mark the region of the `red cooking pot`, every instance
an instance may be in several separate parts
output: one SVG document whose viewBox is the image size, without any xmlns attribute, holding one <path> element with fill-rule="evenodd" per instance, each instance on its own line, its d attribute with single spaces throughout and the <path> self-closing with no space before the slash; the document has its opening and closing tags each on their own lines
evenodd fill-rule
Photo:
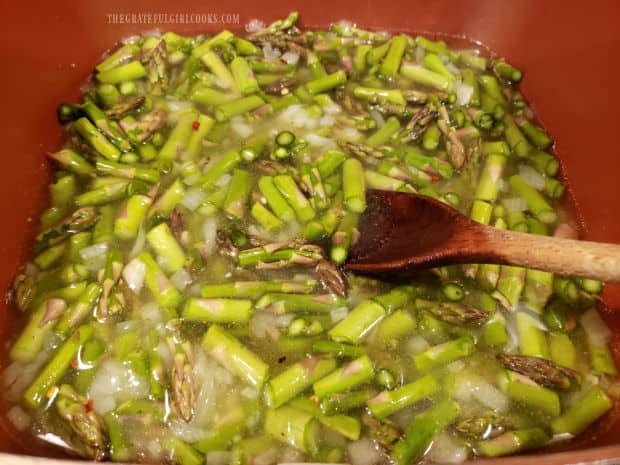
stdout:
<svg viewBox="0 0 620 465">
<path fill-rule="evenodd" d="M 3 153 L 0 175 L 0 209 L 4 218 L 0 233 L 0 293 L 6 293 L 19 266 L 29 258 L 28 251 L 37 229 L 37 219 L 46 204 L 50 171 L 44 152 L 58 150 L 64 133 L 55 120 L 55 110 L 59 102 L 76 100 L 92 69 L 107 48 L 124 37 L 157 28 L 187 34 L 214 32 L 226 28 L 239 33 L 250 19 L 259 18 L 267 23 L 299 9 L 303 28 L 325 28 L 329 23 L 346 18 L 368 29 L 443 34 L 476 40 L 526 72 L 522 92 L 532 104 L 535 114 L 557 142 L 556 148 L 570 192 L 569 200 L 575 208 L 583 239 L 620 243 L 620 216 L 616 205 L 620 167 L 615 138 L 619 132 L 620 93 L 618 87 L 620 36 L 620 2 L 592 0 L 586 4 L 566 1 L 515 0 L 508 2 L 493 0 L 453 0 L 376 2 L 349 0 L 326 3 L 295 0 L 251 2 L 236 0 L 219 1 L 109 0 L 105 2 L 58 0 L 51 2 L 12 1 L 5 4 L 0 39 L 0 58 L 4 66 L 0 76 L 0 88 L 4 93 L 0 128 Z M 485 462 L 508 464 L 620 463 L 620 405 L 568 447 L 571 452 L 554 452 Z M 620 363 L 620 286 L 606 286 L 601 311 L 614 333 L 611 350 Z M 3 452 L 49 456 L 55 452 L 21 439 L 6 420 L 0 422 L 0 448 Z M 6 342 L 17 326 L 16 314 L 3 298 L 0 304 L 0 338 Z M 0 454 L 0 464 L 58 464 L 62 462 Z"/>
</svg>

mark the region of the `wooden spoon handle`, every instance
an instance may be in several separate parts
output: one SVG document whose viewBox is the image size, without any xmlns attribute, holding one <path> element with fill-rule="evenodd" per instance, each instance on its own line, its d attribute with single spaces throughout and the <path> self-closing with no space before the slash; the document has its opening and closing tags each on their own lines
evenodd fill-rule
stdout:
<svg viewBox="0 0 620 465">
<path fill-rule="evenodd" d="M 501 261 L 509 264 L 548 271 L 563 275 L 575 276 L 594 279 L 606 282 L 620 282 L 620 245 L 614 244 L 583 241 L 529 234 L 486 227 L 484 233 L 487 245 L 491 247 L 493 254 Z"/>
</svg>

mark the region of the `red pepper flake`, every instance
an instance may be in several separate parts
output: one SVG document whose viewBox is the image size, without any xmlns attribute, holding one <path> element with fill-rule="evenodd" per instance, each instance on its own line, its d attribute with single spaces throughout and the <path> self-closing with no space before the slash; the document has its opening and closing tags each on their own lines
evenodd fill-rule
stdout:
<svg viewBox="0 0 620 465">
<path fill-rule="evenodd" d="M 75 369 L 77 369 L 79 365 L 79 363 L 77 359 L 73 359 L 71 362 L 71 366 Z"/>
<path fill-rule="evenodd" d="M 440 181 L 440 177 L 436 175 L 433 175 L 431 178 L 431 182 L 434 183 L 438 183 Z"/>
<path fill-rule="evenodd" d="M 200 122 L 198 121 L 193 121 L 192 126 L 192 127 L 196 132 L 200 127 Z"/>
<path fill-rule="evenodd" d="M 94 404 L 92 399 L 89 399 L 84 406 L 86 413 L 87 413 L 91 412 L 94 408 Z"/>
</svg>

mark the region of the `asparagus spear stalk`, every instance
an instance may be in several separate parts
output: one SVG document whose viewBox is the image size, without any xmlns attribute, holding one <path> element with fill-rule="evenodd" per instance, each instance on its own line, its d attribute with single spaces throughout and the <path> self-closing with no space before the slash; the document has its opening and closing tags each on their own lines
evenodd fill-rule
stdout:
<svg viewBox="0 0 620 465">
<path fill-rule="evenodd" d="M 499 181 L 502 175 L 506 160 L 505 156 L 498 154 L 490 154 L 486 158 L 478 184 L 475 195 L 476 199 L 494 202 L 497 198 L 499 186 Z"/>
<path fill-rule="evenodd" d="M 368 146 L 373 147 L 379 147 L 389 142 L 392 137 L 399 131 L 401 127 L 400 123 L 398 119 L 394 117 L 389 117 L 383 126 L 375 131 L 372 135 L 367 138 L 366 142 Z"/>
<path fill-rule="evenodd" d="M 552 177 L 556 176 L 559 170 L 560 164 L 557 158 L 543 151 L 537 151 L 529 157 L 528 162 L 540 173 L 546 176 Z"/>
<path fill-rule="evenodd" d="M 449 80 L 454 80 L 454 74 L 448 69 L 437 55 L 433 53 L 427 53 L 424 57 L 423 62 L 426 67 L 431 70 L 443 76 Z"/>
<path fill-rule="evenodd" d="M 369 390 L 360 390 L 362 391 L 357 391 L 342 393 L 337 393 L 323 398 L 320 403 L 321 412 L 325 415 L 332 415 L 345 413 L 351 410 L 357 409 L 365 406 L 368 401 L 373 397 L 374 392 Z"/>
<path fill-rule="evenodd" d="M 232 178 L 223 207 L 225 213 L 230 216 L 237 219 L 244 219 L 248 199 L 252 185 L 252 177 L 246 170 L 236 169 L 233 172 Z"/>
<path fill-rule="evenodd" d="M 549 354 L 552 361 L 561 366 L 572 369 L 576 369 L 577 351 L 571 339 L 567 334 L 559 332 L 550 332 L 548 336 Z"/>
<path fill-rule="evenodd" d="M 215 117 L 218 122 L 222 122 L 227 121 L 235 116 L 241 115 L 255 110 L 265 104 L 265 101 L 257 95 L 252 95 L 218 105 L 215 109 Z"/>
<path fill-rule="evenodd" d="M 228 284 L 206 284 L 201 289 L 201 293 L 202 297 L 207 299 L 218 298 L 235 298 L 258 299 L 264 294 L 269 293 L 276 293 L 293 294 L 297 293 L 310 294 L 315 288 L 318 282 L 314 280 L 294 280 L 290 281 L 241 281 Z"/>
<path fill-rule="evenodd" d="M 506 266 L 501 266 L 500 274 L 497 283 L 497 290 L 494 295 L 507 309 L 514 309 L 517 305 L 524 286 L 526 270 L 520 267 Z"/>
<path fill-rule="evenodd" d="M 82 105 L 82 109 L 86 115 L 92 122 L 108 139 L 113 144 L 124 153 L 132 149 L 131 145 L 127 139 L 125 138 L 117 124 L 111 121 L 107 116 L 95 103 L 90 100 L 86 100 L 86 102 Z"/>
<path fill-rule="evenodd" d="M 96 173 L 94 167 L 84 158 L 72 149 L 66 148 L 54 153 L 49 153 L 48 157 L 59 163 L 64 169 L 81 176 L 92 176 Z"/>
<path fill-rule="evenodd" d="M 303 165 L 301 169 L 301 180 L 306 190 L 309 194 L 311 196 L 313 207 L 318 210 L 324 210 L 328 205 L 328 198 L 318 169 L 310 166 L 311 165 Z"/>
<path fill-rule="evenodd" d="M 118 84 L 127 81 L 131 81 L 143 78 L 148 74 L 146 70 L 139 61 L 131 61 L 131 62 L 113 67 L 108 69 L 100 70 L 96 77 L 99 82 L 103 84 Z"/>
<path fill-rule="evenodd" d="M 337 358 L 356 358 L 366 354 L 366 349 L 362 346 L 358 346 L 326 340 L 318 340 L 312 344 L 311 350 L 313 353 L 326 354 L 330 354 Z"/>
<path fill-rule="evenodd" d="M 365 300 L 357 306 L 341 321 L 329 331 L 330 338 L 337 342 L 342 342 L 356 344 L 360 342 L 386 315 L 386 311 L 384 307 L 378 303 L 372 300 Z"/>
<path fill-rule="evenodd" d="M 268 381 L 265 387 L 265 400 L 269 408 L 278 408 L 289 401 L 308 388 L 317 381 L 335 370 L 336 366 L 336 361 L 331 358 L 326 358 L 323 356 L 312 356 L 292 365 L 282 372 Z"/>
<path fill-rule="evenodd" d="M 315 217 L 316 213 L 314 209 L 308 200 L 301 191 L 293 179 L 291 175 L 278 175 L 273 178 L 273 182 L 280 193 L 286 200 L 295 212 L 298 219 L 303 222 L 307 222 Z"/>
<path fill-rule="evenodd" d="M 364 173 L 362 165 L 356 158 L 349 158 L 343 162 L 343 195 L 345 205 L 349 211 L 357 213 L 362 213 L 366 207 L 365 192 Z"/>
<path fill-rule="evenodd" d="M 551 273 L 538 270 L 526 269 L 525 284 L 523 291 L 523 301 L 526 306 L 538 313 L 542 313 L 545 306 L 553 291 L 553 274 Z"/>
<path fill-rule="evenodd" d="M 454 361 L 472 354 L 475 348 L 474 340 L 466 335 L 461 338 L 434 346 L 417 355 L 413 356 L 413 363 L 417 370 L 422 373 L 426 373 L 434 368 Z"/>
<path fill-rule="evenodd" d="M 593 386 L 580 401 L 576 402 L 572 405 L 560 416 L 551 422 L 551 428 L 554 434 L 569 434 L 575 436 L 582 432 L 592 423 L 612 408 L 613 403 L 601 388 L 597 386 Z"/>
<path fill-rule="evenodd" d="M 224 323 L 244 323 L 248 322 L 252 313 L 252 302 L 249 300 L 235 299 L 213 298 L 205 299 L 191 298 L 186 301 L 182 315 L 185 320 L 192 321 Z"/>
<path fill-rule="evenodd" d="M 264 176 L 259 179 L 258 186 L 261 193 L 269 206 L 280 220 L 284 222 L 292 222 L 295 218 L 295 212 L 281 193 L 276 186 L 274 182 L 274 178 L 270 176 Z"/>
<path fill-rule="evenodd" d="M 56 325 L 59 319 L 67 309 L 67 305 L 64 299 L 51 298 L 45 300 L 33 313 L 29 321 L 19 337 L 15 342 L 12 347 L 9 354 L 11 359 L 26 363 L 32 361 L 39 353 L 43 345 L 44 338 Z"/>
<path fill-rule="evenodd" d="M 346 305 L 346 300 L 340 297 L 330 294 L 311 295 L 305 294 L 283 293 L 267 293 L 260 298 L 256 303 L 255 308 L 258 310 L 268 311 L 276 314 L 293 313 L 299 312 L 304 313 L 326 313 L 338 308 Z"/>
<path fill-rule="evenodd" d="M 114 314 L 113 297 L 113 290 L 120 278 L 123 267 L 123 258 L 121 253 L 115 249 L 107 251 L 105 268 L 100 273 L 98 277 L 102 289 L 101 296 L 97 305 L 96 316 L 104 318 L 111 314 Z"/>
<path fill-rule="evenodd" d="M 150 291 L 160 305 L 166 308 L 175 308 L 180 302 L 182 297 L 178 290 L 172 284 L 156 262 L 148 252 L 143 252 L 137 257 L 146 266 L 145 282 Z"/>
<path fill-rule="evenodd" d="M 540 447 L 548 443 L 550 437 L 540 428 L 533 428 L 507 432 L 494 438 L 482 441 L 477 444 L 476 449 L 480 455 L 487 457 L 494 457 L 508 455 L 518 452 Z"/>
<path fill-rule="evenodd" d="M 406 101 L 401 90 L 395 89 L 374 88 L 358 86 L 353 89 L 353 94 L 356 98 L 368 101 L 373 104 L 382 104 L 389 103 L 397 105 L 406 105 Z"/>
<path fill-rule="evenodd" d="M 403 192 L 415 192 L 415 189 L 405 182 L 399 179 L 392 178 L 370 170 L 364 170 L 364 178 L 367 186 L 373 189 L 385 190 Z"/>
<path fill-rule="evenodd" d="M 244 94 L 252 94 L 260 89 L 253 72 L 246 59 L 240 56 L 236 56 L 230 63 L 230 69 L 236 85 L 236 88 L 240 90 Z"/>
<path fill-rule="evenodd" d="M 118 160 L 120 156 L 120 150 L 110 142 L 106 138 L 85 116 L 77 120 L 74 124 L 74 126 L 77 131 L 86 141 L 92 148 L 104 157 L 113 161 Z"/>
<path fill-rule="evenodd" d="M 426 156 L 416 150 L 410 150 L 405 155 L 405 159 L 406 163 L 432 176 L 440 176 L 444 178 L 451 178 L 453 174 L 453 168 L 449 163 L 436 157 L 432 157 Z"/>
<path fill-rule="evenodd" d="M 167 453 L 170 460 L 181 465 L 199 465 L 203 464 L 205 460 L 203 456 L 187 443 L 174 436 L 167 436 L 162 441 L 162 447 Z"/>
<path fill-rule="evenodd" d="M 162 160 L 176 160 L 181 153 L 185 151 L 193 131 L 193 123 L 198 119 L 198 113 L 194 110 L 185 112 L 180 115 L 177 123 L 165 143 L 159 151 L 158 158 Z"/>
<path fill-rule="evenodd" d="M 371 342 L 374 344 L 384 345 L 390 347 L 395 347 L 400 339 L 409 334 L 415 329 L 417 325 L 415 319 L 408 311 L 403 309 L 404 310 L 398 310 L 385 318 L 381 321 L 374 332 L 370 337 Z"/>
<path fill-rule="evenodd" d="M 406 465 L 419 461 L 428 449 L 435 435 L 442 431 L 452 423 L 456 418 L 460 411 L 458 404 L 450 400 L 444 400 L 423 413 L 416 415 L 406 430 L 403 438 L 395 444 L 390 454 L 392 459 L 396 465 Z"/>
<path fill-rule="evenodd" d="M 380 66 L 380 75 L 386 78 L 393 78 L 397 74 L 408 43 L 408 36 L 400 35 L 391 40 L 388 52 Z"/>
<path fill-rule="evenodd" d="M 342 151 L 336 150 L 329 150 L 321 157 L 317 160 L 316 165 L 322 179 L 326 178 L 333 174 L 342 164 L 346 160 L 346 155 Z"/>
<path fill-rule="evenodd" d="M 541 195 L 533 188 L 526 183 L 520 175 L 514 175 L 509 178 L 509 182 L 512 188 L 515 192 L 526 200 L 529 210 L 541 221 L 546 224 L 553 224 L 557 219 L 557 215 L 553 209 Z"/>
<path fill-rule="evenodd" d="M 284 406 L 274 410 L 273 409 L 267 410 L 264 427 L 267 434 L 280 441 L 305 453 L 314 454 L 318 453 L 319 443 L 319 423 L 311 414 L 288 406 Z"/>
<path fill-rule="evenodd" d="M 90 316 L 92 316 L 103 287 L 98 284 L 92 282 L 73 304 L 67 308 L 63 315 L 62 319 L 58 323 L 55 330 L 60 334 L 64 336 L 68 335 L 74 327 L 81 323 Z"/>
<path fill-rule="evenodd" d="M 394 390 L 385 390 L 374 397 L 368 400 L 368 408 L 373 415 L 378 418 L 384 418 L 389 416 L 396 412 L 427 398 L 437 392 L 440 388 L 439 384 L 435 378 L 429 374 L 419 379 Z"/>
<path fill-rule="evenodd" d="M 131 460 L 131 452 L 129 446 L 126 441 L 122 428 L 121 422 L 118 416 L 112 412 L 108 412 L 103 417 L 105 428 L 108 434 L 109 441 L 110 457 L 113 461 L 124 462 Z"/>
<path fill-rule="evenodd" d="M 550 417 L 557 417 L 561 410 L 559 396 L 553 391 L 537 384 L 527 377 L 514 372 L 507 371 L 505 375 L 505 380 L 499 381 L 502 388 L 511 399 L 538 411 Z"/>
<path fill-rule="evenodd" d="M 400 73 L 405 77 L 413 81 L 414 83 L 433 88 L 442 91 L 447 91 L 451 90 L 453 83 L 453 79 L 450 79 L 439 73 L 430 70 L 411 62 L 405 61 L 401 66 Z"/>
<path fill-rule="evenodd" d="M 333 262 L 338 265 L 343 264 L 348 255 L 350 247 L 356 243 L 358 238 L 359 232 L 357 228 L 359 218 L 359 214 L 353 212 L 349 212 L 344 215 L 336 231 L 332 236 L 332 246 L 330 252 L 330 256 Z"/>
<path fill-rule="evenodd" d="M 40 407 L 47 398 L 50 391 L 63 377 L 83 345 L 94 336 L 95 329 L 91 326 L 85 325 L 78 328 L 55 352 L 51 359 L 33 382 L 24 393 L 24 401 L 29 407 L 36 408 Z"/>
<path fill-rule="evenodd" d="M 233 336 L 217 325 L 213 324 L 203 337 L 203 346 L 207 352 L 212 357 L 228 370 L 256 388 L 260 388 L 264 382 L 267 376 L 269 368 L 261 359 L 245 347 Z"/>
<path fill-rule="evenodd" d="M 361 429 L 361 425 L 359 419 L 354 417 L 339 414 L 328 416 L 323 414 L 318 404 L 313 400 L 306 398 L 296 398 L 289 403 L 289 406 L 310 414 L 326 427 L 342 435 L 348 439 L 354 441 L 359 439 Z"/>
<path fill-rule="evenodd" d="M 352 361 L 328 375 L 313 383 L 313 389 L 315 394 L 320 398 L 337 393 L 347 391 L 366 383 L 373 379 L 374 373 L 372 361 L 368 356 L 365 355 Z"/>
<path fill-rule="evenodd" d="M 548 349 L 545 334 L 539 327 L 539 324 L 533 316 L 525 312 L 518 312 L 516 315 L 517 330 L 519 337 L 519 348 L 522 355 L 546 358 L 548 354 Z"/>
<path fill-rule="evenodd" d="M 310 94 L 314 95 L 331 90 L 342 85 L 346 82 L 347 78 L 346 74 L 342 69 L 333 73 L 306 83 L 306 89 Z"/>
<path fill-rule="evenodd" d="M 531 122 L 524 117 L 519 115 L 514 118 L 514 120 L 517 125 L 525 134 L 535 147 L 540 150 L 547 150 L 554 143 L 544 130 Z"/>
<path fill-rule="evenodd" d="M 185 189 L 180 179 L 177 179 L 154 201 L 146 216 L 150 218 L 156 215 L 163 217 L 168 217 L 179 202 L 181 201 L 185 194 Z"/>
<path fill-rule="evenodd" d="M 149 231 L 146 235 L 147 240 L 149 244 L 162 260 L 166 269 L 171 272 L 176 272 L 185 265 L 186 259 L 184 252 L 174 237 L 169 227 L 166 223 L 161 223 Z"/>
<path fill-rule="evenodd" d="M 322 250 L 317 246 L 310 244 L 299 244 L 294 242 L 287 242 L 268 244 L 264 246 L 240 251 L 238 257 L 238 264 L 243 267 L 254 266 L 265 269 L 274 268 L 280 268 L 293 265 L 312 266 L 317 264 L 322 258 Z"/>
</svg>

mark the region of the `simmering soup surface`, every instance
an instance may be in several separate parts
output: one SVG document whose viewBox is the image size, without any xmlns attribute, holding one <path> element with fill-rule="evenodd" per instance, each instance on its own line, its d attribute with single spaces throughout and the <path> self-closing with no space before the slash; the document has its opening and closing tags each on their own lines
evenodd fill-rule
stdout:
<svg viewBox="0 0 620 465">
<path fill-rule="evenodd" d="M 42 215 L 33 259 L 17 277 L 11 298 L 28 323 L 12 342 L 2 377 L 9 418 L 17 430 L 88 459 L 218 465 L 269 465 L 285 462 L 345 462 L 353 465 L 437 463 L 458 463 L 474 456 L 498 456 L 516 453 L 575 437 L 612 408 L 616 371 L 608 346 L 609 331 L 595 309 L 602 283 L 516 267 L 482 264 L 437 268 L 407 281 L 383 281 L 344 272 L 341 268 L 359 237 L 358 226 L 366 206 L 366 188 L 422 193 L 449 204 L 479 222 L 511 230 L 568 237 L 577 235 L 571 217 L 560 207 L 565 185 L 558 179 L 559 161 L 547 151 L 554 145 L 517 89 L 523 73 L 502 59 L 419 36 L 379 34 L 342 22 L 325 31 L 300 31 L 295 13 L 268 26 L 252 21 L 245 39 L 225 30 L 214 36 L 182 37 L 171 32 L 130 38 L 98 64 L 79 104 L 60 104 L 57 115 L 66 132 L 65 148 L 49 155 L 58 170 L 50 187 L 51 205 Z"/>
</svg>

